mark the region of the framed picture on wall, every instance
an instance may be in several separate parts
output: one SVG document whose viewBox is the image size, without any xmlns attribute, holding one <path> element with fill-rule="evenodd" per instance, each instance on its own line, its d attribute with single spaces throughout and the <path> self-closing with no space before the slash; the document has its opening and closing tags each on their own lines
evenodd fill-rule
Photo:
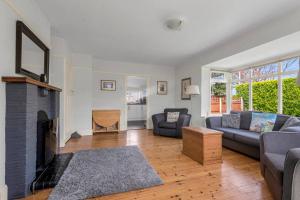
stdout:
<svg viewBox="0 0 300 200">
<path fill-rule="evenodd" d="M 168 87 L 167 89 L 168 84 L 167 83 L 169 82 L 165 81 L 157 81 L 157 94 L 160 95 L 167 95 L 168 91 Z"/>
<path fill-rule="evenodd" d="M 101 80 L 101 90 L 106 91 L 116 91 L 116 81 L 114 80 Z"/>
<path fill-rule="evenodd" d="M 186 91 L 187 87 L 191 85 L 191 78 L 184 78 L 186 79 L 182 79 L 181 82 L 181 99 L 184 100 L 190 100 L 191 98 L 191 96 L 186 94 Z"/>
</svg>

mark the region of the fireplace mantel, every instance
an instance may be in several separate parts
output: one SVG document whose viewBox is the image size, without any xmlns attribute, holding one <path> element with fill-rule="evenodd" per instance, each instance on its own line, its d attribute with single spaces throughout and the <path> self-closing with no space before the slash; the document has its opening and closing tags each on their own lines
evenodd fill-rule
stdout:
<svg viewBox="0 0 300 200">
<path fill-rule="evenodd" d="M 55 87 L 46 83 L 41 82 L 28 77 L 23 77 L 10 76 L 6 76 L 2 77 L 2 79 L 3 82 L 12 83 L 27 83 L 35 85 L 39 87 L 46 88 L 44 89 L 52 90 L 60 92 L 62 91 L 62 89 Z"/>
</svg>

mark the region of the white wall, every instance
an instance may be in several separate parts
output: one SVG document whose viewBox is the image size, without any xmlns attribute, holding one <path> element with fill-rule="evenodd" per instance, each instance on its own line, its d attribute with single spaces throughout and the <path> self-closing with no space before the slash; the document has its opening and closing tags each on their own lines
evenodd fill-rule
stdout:
<svg viewBox="0 0 300 200">
<path fill-rule="evenodd" d="M 16 20 L 21 20 L 27 25 L 42 39 L 45 44 L 50 44 L 50 25 L 46 18 L 40 11 L 37 6 L 35 2 L 31 0 L 24 0 L 20 1 L 0 1 L 0 25 L 1 29 L 0 34 L 0 76 L 15 76 L 15 42 L 16 24 Z M 5 108 L 6 104 L 5 93 L 5 83 L 0 82 L 0 198 L 5 199 L 5 144 Z M 9 5 L 6 3 L 9 2 Z"/>
<path fill-rule="evenodd" d="M 126 103 L 125 99 L 126 91 L 126 81 L 127 77 L 133 75 L 146 78 L 148 82 L 148 92 L 147 90 L 148 98 L 147 107 L 148 117 L 148 122 L 147 127 L 152 129 L 152 125 L 151 116 L 154 114 L 163 112 L 163 109 L 167 107 L 174 107 L 175 105 L 174 96 L 175 98 L 175 69 L 171 67 L 161 66 L 157 66 L 142 64 L 110 61 L 106 61 L 95 59 L 93 65 L 93 76 L 92 91 L 93 95 L 92 108 L 95 109 L 121 109 L 121 129 L 124 130 L 127 128 L 126 119 Z M 117 80 L 117 92 L 108 92 L 100 90 L 100 80 Z M 157 81 L 168 81 L 168 95 L 157 95 Z"/>
<path fill-rule="evenodd" d="M 63 147 L 65 143 L 70 137 L 72 130 L 70 122 L 70 118 L 72 117 L 72 100 L 71 102 L 72 96 L 72 77 L 73 73 L 71 65 L 71 52 L 66 42 L 63 38 L 52 37 L 51 41 L 52 47 L 50 57 L 50 67 L 49 71 L 50 79 L 50 84 L 62 89 L 62 92 L 60 94 L 60 146 Z"/>
<path fill-rule="evenodd" d="M 92 57 L 88 55 L 78 54 L 72 54 L 72 58 L 73 80 L 73 89 L 74 91 L 72 97 L 72 111 L 71 126 L 74 131 L 78 131 L 82 135 L 92 135 L 92 82 L 93 78 L 92 73 Z"/>
<path fill-rule="evenodd" d="M 191 124 L 195 126 L 200 125 L 202 124 L 201 117 L 202 116 L 203 116 L 201 112 L 201 98 L 205 96 L 207 94 L 203 94 L 202 87 L 206 87 L 206 83 L 202 83 L 201 81 L 205 79 L 201 79 L 202 74 L 202 70 L 201 66 L 192 66 L 186 65 L 188 66 L 181 67 L 177 67 L 175 72 L 176 88 L 176 107 L 181 108 L 187 108 L 189 109 L 189 113 L 192 114 Z M 201 94 L 196 96 L 192 96 L 190 100 L 181 100 L 181 80 L 187 78 L 191 78 L 191 83 L 194 85 L 199 85 Z"/>
</svg>

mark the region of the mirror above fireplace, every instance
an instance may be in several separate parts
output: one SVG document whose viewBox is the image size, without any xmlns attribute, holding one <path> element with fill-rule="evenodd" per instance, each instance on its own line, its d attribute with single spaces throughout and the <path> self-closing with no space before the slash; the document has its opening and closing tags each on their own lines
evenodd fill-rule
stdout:
<svg viewBox="0 0 300 200">
<path fill-rule="evenodd" d="M 16 73 L 18 73 L 32 78 L 40 81 L 48 83 L 49 81 L 49 50 L 47 46 L 21 21 L 17 21 L 16 28 Z"/>
</svg>

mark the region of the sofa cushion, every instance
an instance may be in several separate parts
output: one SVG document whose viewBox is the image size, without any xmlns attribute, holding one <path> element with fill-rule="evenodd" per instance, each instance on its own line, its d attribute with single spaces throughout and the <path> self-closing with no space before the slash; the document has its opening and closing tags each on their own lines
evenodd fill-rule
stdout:
<svg viewBox="0 0 300 200">
<path fill-rule="evenodd" d="M 161 136 L 172 137 L 181 137 L 181 135 L 178 135 L 177 131 L 175 130 L 177 129 L 173 129 L 161 128 L 159 132 L 160 137 Z"/>
<path fill-rule="evenodd" d="M 281 114 L 277 114 L 277 116 L 276 121 L 274 126 L 273 131 L 279 131 L 287 120 L 288 120 L 290 116 Z"/>
<path fill-rule="evenodd" d="M 167 120 L 166 121 L 170 123 L 177 122 L 180 114 L 179 112 L 168 112 L 167 115 Z"/>
<path fill-rule="evenodd" d="M 252 111 L 244 111 L 240 113 L 240 129 L 249 130 L 252 118 Z"/>
<path fill-rule="evenodd" d="M 233 140 L 235 139 L 235 135 L 238 134 L 248 134 L 246 133 L 256 134 L 256 133 L 246 130 L 231 128 L 217 128 L 216 130 L 222 131 L 224 133 L 223 136 L 223 137 Z"/>
<path fill-rule="evenodd" d="M 160 128 L 175 129 L 176 129 L 177 125 L 177 123 L 175 122 L 168 122 L 162 121 L 164 122 L 160 122 L 159 125 Z"/>
<path fill-rule="evenodd" d="M 240 114 L 234 114 L 230 113 L 232 114 L 223 114 L 222 117 L 222 127 L 225 128 L 234 128 L 239 129 L 240 125 Z"/>
<path fill-rule="evenodd" d="M 230 128 L 215 128 L 216 130 L 224 132 L 223 133 L 223 137 L 230 139 L 234 140 L 233 139 L 233 135 L 234 135 L 233 131 L 235 130 L 239 130 L 238 129 Z"/>
<path fill-rule="evenodd" d="M 179 112 L 181 114 L 188 114 L 188 109 L 186 108 L 168 108 L 164 109 L 165 120 L 166 118 L 167 120 L 167 113 L 170 112 Z"/>
<path fill-rule="evenodd" d="M 235 133 L 234 135 L 234 139 L 235 141 L 243 143 L 249 145 L 259 147 L 260 145 L 259 139 L 260 137 L 260 133 L 258 133 L 250 131 L 242 130 L 244 131 L 239 130 L 241 131 Z"/>
<path fill-rule="evenodd" d="M 281 185 L 283 184 L 283 180 L 284 164 L 286 156 L 282 154 L 269 153 L 265 153 L 265 165 L 270 172 L 271 172 L 274 177 Z"/>
<path fill-rule="evenodd" d="M 275 122 L 276 121 L 277 115 L 272 113 L 254 113 L 253 111 L 252 116 L 252 118 L 250 127 L 250 131 L 261 133 L 262 132 L 269 132 L 273 130 Z"/>
<path fill-rule="evenodd" d="M 281 130 L 279 131 L 286 132 L 291 132 L 300 133 L 300 126 L 291 126 L 293 127 L 289 127 Z"/>
<path fill-rule="evenodd" d="M 287 128 L 291 127 L 300 126 L 300 119 L 299 119 L 296 117 L 289 117 L 280 129 L 280 131 L 281 131 Z"/>
</svg>

